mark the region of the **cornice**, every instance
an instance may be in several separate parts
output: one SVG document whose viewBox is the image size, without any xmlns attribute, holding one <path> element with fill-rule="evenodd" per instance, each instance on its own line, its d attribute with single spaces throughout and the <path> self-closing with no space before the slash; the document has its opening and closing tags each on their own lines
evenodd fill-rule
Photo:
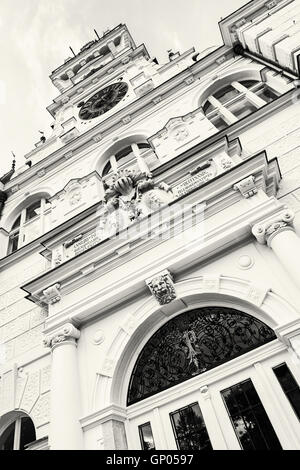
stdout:
<svg viewBox="0 0 300 470">
<path fill-rule="evenodd" d="M 157 245 L 160 241 L 150 239 L 144 236 L 149 230 L 147 218 L 140 221 L 140 229 L 138 234 L 133 224 L 128 230 L 128 239 L 124 240 L 108 239 L 103 241 L 94 247 L 51 270 L 22 287 L 29 295 L 30 299 L 38 298 L 40 293 L 48 287 L 58 282 L 60 283 L 62 295 L 77 289 L 82 283 L 88 283 L 108 270 L 114 269 L 119 265 L 127 262 L 130 258 L 135 257 Z M 266 181 L 272 179 L 267 169 L 269 165 L 272 173 L 276 167 L 276 162 L 267 163 L 265 155 L 261 154 L 250 161 L 244 162 L 221 176 L 222 184 L 220 184 L 220 177 L 180 200 L 190 206 L 206 202 L 205 219 L 240 201 L 241 197 L 240 193 L 234 189 L 234 184 L 249 176 L 254 175 L 257 188 L 265 190 Z M 206 243 L 212 243 L 216 235 L 218 239 L 223 232 L 233 231 L 227 241 L 223 240 L 219 247 L 221 249 L 251 236 L 250 222 L 259 220 L 262 216 L 258 207 L 251 208 L 236 219 L 223 224 L 218 229 L 214 229 L 212 233 L 205 233 Z M 270 205 L 277 212 L 279 203 L 265 198 L 269 201 L 261 206 Z M 86 266 L 92 266 L 88 275 L 84 267 Z M 130 245 L 129 250 L 125 251 L 121 247 Z M 205 254 L 201 253 L 201 261 L 205 259 Z M 121 252 L 122 258 L 115 255 Z M 156 217 L 154 212 L 150 217 Z M 195 262 L 194 258 L 190 262 Z M 183 216 L 181 211 L 179 215 Z M 174 204 L 178 203 L 177 199 Z"/>
<path fill-rule="evenodd" d="M 149 294 L 144 280 L 154 275 L 163 268 L 167 268 L 173 275 L 175 280 L 189 267 L 205 263 L 207 259 L 216 256 L 232 247 L 249 239 L 250 224 L 260 218 L 283 209 L 283 205 L 272 199 L 251 208 L 241 217 L 235 217 L 208 233 L 200 245 L 198 241 L 181 247 L 174 247 L 158 259 L 152 259 L 150 263 L 136 270 L 129 273 L 125 277 L 118 279 L 118 284 L 114 281 L 110 284 L 86 294 L 80 298 L 76 297 L 76 303 L 58 304 L 54 314 L 47 318 L 47 328 L 51 329 L 64 323 L 67 319 L 78 324 L 84 324 L 93 318 L 101 316 L 138 297 Z M 67 296 L 86 284 L 76 284 L 73 276 L 71 288 L 62 288 L 62 296 Z M 89 283 L 96 279 L 96 277 L 87 279 L 85 276 L 84 280 Z M 33 283 L 24 287 L 33 289 Z"/>
<path fill-rule="evenodd" d="M 134 45 L 134 42 L 125 24 L 120 23 L 119 25 L 118 25 L 114 28 L 101 37 L 98 41 L 95 42 L 94 46 L 93 46 L 86 50 L 80 52 L 75 56 L 52 71 L 50 78 L 54 78 L 58 73 L 62 73 L 70 67 L 70 65 L 76 62 L 76 58 L 78 60 L 79 56 L 82 59 L 86 56 L 90 55 L 92 51 L 101 45 L 101 43 L 105 44 L 109 39 L 115 36 L 118 32 L 118 30 L 123 30 L 127 31 L 127 32 L 131 38 Z"/>
</svg>

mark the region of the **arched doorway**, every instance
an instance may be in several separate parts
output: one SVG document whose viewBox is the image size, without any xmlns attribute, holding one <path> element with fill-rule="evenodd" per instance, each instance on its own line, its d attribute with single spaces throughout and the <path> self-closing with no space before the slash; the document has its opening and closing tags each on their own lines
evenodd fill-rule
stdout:
<svg viewBox="0 0 300 470">
<path fill-rule="evenodd" d="M 288 434 L 293 432 L 284 428 L 288 423 L 280 423 L 281 411 L 276 408 L 276 393 L 280 395 L 279 399 L 285 400 L 276 372 L 276 367 L 284 365 L 288 374 L 292 375 L 286 363 L 288 359 L 283 347 L 279 345 L 273 330 L 263 322 L 252 316 L 232 308 L 210 306 L 184 312 L 164 324 L 148 341 L 141 351 L 132 371 L 127 397 L 128 431 L 129 448 L 140 449 L 158 449 L 204 450 L 217 449 L 272 450 L 296 446 Z M 298 399 L 300 394 L 298 386 Z"/>
</svg>

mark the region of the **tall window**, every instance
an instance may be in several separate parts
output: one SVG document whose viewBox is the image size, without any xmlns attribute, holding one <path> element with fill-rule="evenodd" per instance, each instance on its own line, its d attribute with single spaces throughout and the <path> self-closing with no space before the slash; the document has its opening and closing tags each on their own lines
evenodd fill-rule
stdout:
<svg viewBox="0 0 300 470">
<path fill-rule="evenodd" d="M 142 449 L 143 450 L 155 450 L 155 445 L 150 422 L 147 423 L 139 426 L 139 432 Z"/>
<path fill-rule="evenodd" d="M 280 450 L 281 446 L 276 434 L 251 380 L 249 379 L 222 391 L 222 396 L 225 403 L 236 434 L 243 450 Z"/>
<path fill-rule="evenodd" d="M 170 414 L 170 416 L 174 432 L 177 446 L 179 450 L 212 450 L 212 446 L 207 431 L 200 408 L 198 403 L 194 403 L 178 410 Z"/>
<path fill-rule="evenodd" d="M 220 130 L 221 130 L 247 116 L 263 106 L 277 98 L 280 95 L 266 83 L 252 80 L 234 81 L 219 90 L 209 97 L 203 106 L 203 110 L 208 119 Z"/>
<path fill-rule="evenodd" d="M 273 370 L 284 392 L 287 397 L 299 420 L 300 420 L 300 388 L 294 377 L 285 363 L 274 368 Z"/>
<path fill-rule="evenodd" d="M 24 245 L 37 238 L 43 233 L 44 229 L 44 216 L 47 206 L 46 198 L 42 198 L 23 209 L 21 213 L 15 221 L 10 232 L 9 241 L 8 254 L 12 253 Z"/>
<path fill-rule="evenodd" d="M 0 450 L 26 450 L 26 445 L 36 440 L 36 436 L 35 429 L 34 425 L 32 421 L 29 417 L 19 417 L 6 428 L 4 432 L 0 437 Z"/>
</svg>

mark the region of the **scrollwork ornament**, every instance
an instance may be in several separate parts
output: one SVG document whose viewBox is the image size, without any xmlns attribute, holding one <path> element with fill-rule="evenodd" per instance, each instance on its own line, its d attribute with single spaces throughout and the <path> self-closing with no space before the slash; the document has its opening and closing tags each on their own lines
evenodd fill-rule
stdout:
<svg viewBox="0 0 300 470">
<path fill-rule="evenodd" d="M 252 228 L 252 232 L 255 237 L 260 244 L 268 243 L 269 247 L 274 237 L 279 233 L 287 230 L 294 231 L 293 222 L 295 216 L 292 210 L 286 209 L 283 213 L 266 222 L 262 222 L 256 225 Z"/>
<path fill-rule="evenodd" d="M 51 335 L 47 336 L 46 337 L 43 341 L 44 346 L 53 348 L 54 346 L 65 342 L 70 340 L 74 342 L 79 339 L 80 335 L 80 331 L 72 324 L 71 323 L 67 323 L 60 329 L 56 331 Z"/>
</svg>

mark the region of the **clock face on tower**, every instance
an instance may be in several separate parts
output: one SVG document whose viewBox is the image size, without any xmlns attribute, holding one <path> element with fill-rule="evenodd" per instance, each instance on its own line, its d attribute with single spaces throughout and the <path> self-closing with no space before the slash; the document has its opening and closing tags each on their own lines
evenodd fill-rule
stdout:
<svg viewBox="0 0 300 470">
<path fill-rule="evenodd" d="M 111 84 L 99 91 L 82 104 L 79 113 L 79 118 L 83 120 L 88 120 L 99 117 L 101 115 L 107 112 L 119 103 L 123 99 L 126 94 L 128 90 L 128 85 L 124 82 L 120 82 Z"/>
</svg>

